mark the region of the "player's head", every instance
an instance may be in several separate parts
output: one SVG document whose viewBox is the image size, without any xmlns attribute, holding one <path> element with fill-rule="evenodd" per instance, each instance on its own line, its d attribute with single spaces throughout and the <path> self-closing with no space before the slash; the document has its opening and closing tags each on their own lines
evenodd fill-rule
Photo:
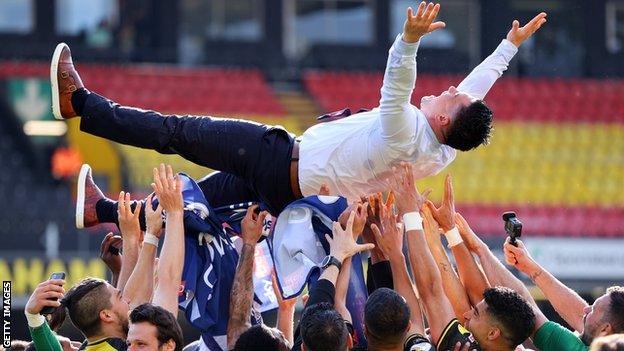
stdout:
<svg viewBox="0 0 624 351">
<path fill-rule="evenodd" d="M 366 303 L 364 312 L 365 334 L 369 344 L 377 346 L 382 346 L 402 345 L 406 335 L 410 327 L 410 311 L 405 299 L 392 289 L 384 288 L 379 288 L 370 295 Z"/>
<path fill-rule="evenodd" d="M 54 312 L 50 324 L 52 328 L 61 325 L 67 313 L 73 323 L 87 338 L 101 335 L 109 337 L 126 337 L 128 330 L 128 303 L 123 297 L 121 291 L 102 279 L 90 278 L 85 278 L 70 289 L 61 301 L 63 308 L 59 308 Z"/>
<path fill-rule="evenodd" d="M 313 351 L 345 351 L 351 348 L 353 343 L 344 321 L 340 314 L 328 303 L 319 303 L 308 307 L 304 311 L 300 322 L 301 334 L 303 343 L 302 350 Z"/>
<path fill-rule="evenodd" d="M 591 345 L 590 351 L 624 351 L 624 334 L 612 334 L 612 335 L 600 337 L 594 340 Z"/>
<path fill-rule="evenodd" d="M 259 324 L 253 326 L 240 335 L 235 344 L 234 349 L 236 351 L 247 351 L 258 350 L 260 345 L 262 345 L 262 350 L 267 351 L 288 351 L 291 349 L 291 345 L 286 339 L 281 331 L 275 328 L 271 328 L 263 324 Z"/>
<path fill-rule="evenodd" d="M 581 338 L 583 342 L 589 345 L 593 339 L 601 336 L 624 332 L 624 287 L 618 286 L 614 286 L 609 288 L 605 294 L 600 297 L 590 306 L 585 308 L 584 313 L 584 329 Z"/>
<path fill-rule="evenodd" d="M 503 287 L 487 288 L 483 295 L 484 299 L 479 302 L 474 308 L 464 314 L 466 321 L 466 327 L 485 349 L 492 347 L 512 350 L 527 339 L 533 330 L 535 323 L 535 315 L 531 306 L 521 295 L 511 289 Z"/>
<path fill-rule="evenodd" d="M 483 100 L 479 100 L 466 93 L 460 92 L 453 86 L 437 96 L 426 96 L 422 98 L 420 108 L 426 116 L 431 126 L 437 133 L 440 142 L 459 150 L 464 151 L 468 151 L 481 145 L 487 144 L 489 139 L 493 117 L 492 112 Z"/>
<path fill-rule="evenodd" d="M 149 303 L 145 303 L 135 308 L 130 314 L 130 326 L 126 340 L 129 351 L 181 351 L 184 345 L 184 341 L 182 331 L 175 317 L 172 313 L 161 307 Z"/>
</svg>

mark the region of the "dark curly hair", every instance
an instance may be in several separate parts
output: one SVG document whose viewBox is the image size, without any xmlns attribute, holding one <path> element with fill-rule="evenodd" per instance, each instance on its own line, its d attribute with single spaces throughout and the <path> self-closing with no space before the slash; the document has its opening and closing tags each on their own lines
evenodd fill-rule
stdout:
<svg viewBox="0 0 624 351">
<path fill-rule="evenodd" d="M 508 342 L 509 346 L 513 348 L 522 343 L 530 336 L 535 326 L 535 315 L 532 306 L 517 292 L 509 288 L 499 286 L 487 289 L 482 293 L 487 307 L 486 313 L 497 322 L 499 323 L 502 335 Z"/>
<path fill-rule="evenodd" d="M 300 325 L 302 340 L 308 350 L 313 351 L 347 351 L 348 330 L 344 321 L 340 314 L 328 302 L 323 302 L 307 307 L 304 311 L 301 318 Z"/>
<path fill-rule="evenodd" d="M 410 318 L 410 312 L 409 307 L 403 297 L 393 290 L 386 288 L 379 288 L 372 293 L 366 302 L 364 313 L 364 317 L 369 341 L 384 344 L 392 344 L 401 343 L 405 337 Z"/>
<path fill-rule="evenodd" d="M 262 351 L 290 351 L 290 346 L 287 340 L 281 335 L 277 329 L 269 327 L 263 324 L 259 324 L 251 327 L 241 334 L 237 340 L 234 347 L 234 351 L 249 351 L 253 350 Z"/>
<path fill-rule="evenodd" d="M 175 347 L 174 351 L 182 351 L 184 344 L 184 340 L 182 331 L 175 317 L 172 313 L 161 307 L 150 303 L 146 303 L 136 307 L 130 314 L 129 317 L 130 323 L 135 324 L 145 322 L 152 324 L 157 328 L 159 347 L 170 340 L 175 341 Z"/>
<path fill-rule="evenodd" d="M 455 119 L 450 126 L 446 134 L 445 144 L 455 149 L 463 151 L 469 151 L 479 146 L 488 144 L 492 127 L 493 115 L 491 109 L 487 106 L 483 100 L 477 100 L 466 106 L 460 108 L 456 115 Z"/>
</svg>

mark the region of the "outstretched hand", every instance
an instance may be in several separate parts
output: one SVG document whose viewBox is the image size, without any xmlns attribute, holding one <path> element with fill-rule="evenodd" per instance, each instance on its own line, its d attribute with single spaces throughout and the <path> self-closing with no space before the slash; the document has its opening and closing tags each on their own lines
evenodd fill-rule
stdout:
<svg viewBox="0 0 624 351">
<path fill-rule="evenodd" d="M 154 181 L 151 185 L 159 200 L 159 203 L 168 214 L 174 212 L 183 212 L 184 204 L 182 194 L 182 182 L 179 175 L 175 175 L 170 165 L 165 166 L 164 164 L 160 164 L 159 168 L 154 168 L 153 171 Z"/>
<path fill-rule="evenodd" d="M 426 202 L 428 196 L 431 192 L 431 189 L 427 189 L 421 194 L 416 187 L 413 172 L 413 166 L 403 161 L 398 169 L 393 166 L 393 177 L 391 181 L 391 188 L 393 193 L 396 194 L 396 203 L 399 216 L 411 212 L 418 212 Z"/>
<path fill-rule="evenodd" d="M 547 14 L 545 12 L 541 12 L 525 25 L 521 27 L 518 20 L 514 20 L 512 23 L 512 28 L 508 33 L 506 39 L 513 43 L 517 48 L 526 40 L 530 37 L 547 21 L 546 18 Z"/>
<path fill-rule="evenodd" d="M 408 43 L 414 43 L 420 40 L 420 38 L 426 34 L 445 27 L 445 23 L 441 21 L 433 22 L 437 15 L 440 9 L 440 5 L 431 3 L 427 4 L 424 0 L 419 5 L 415 14 L 412 8 L 408 6 L 407 13 L 407 18 L 404 24 L 403 36 L 403 40 Z"/>
<path fill-rule="evenodd" d="M 325 236 L 330 246 L 330 255 L 342 262 L 346 259 L 360 252 L 373 249 L 375 245 L 370 243 L 366 244 L 358 244 L 353 237 L 353 228 L 355 217 L 355 212 L 351 212 L 347 224 L 346 229 L 343 229 L 339 222 L 333 222 L 333 238 L 327 234 Z"/>
<path fill-rule="evenodd" d="M 445 180 L 445 188 L 443 201 L 440 207 L 436 208 L 432 202 L 428 201 L 427 204 L 433 216 L 443 230 L 445 232 L 446 232 L 455 227 L 455 212 L 454 197 L 451 177 L 449 173 Z"/>
<path fill-rule="evenodd" d="M 256 213 L 258 205 L 253 205 L 248 208 L 245 216 L 241 222 L 241 237 L 244 243 L 250 245 L 255 246 L 258 241 L 262 235 L 263 228 L 265 219 L 269 213 L 267 211 L 263 211 Z"/>
</svg>

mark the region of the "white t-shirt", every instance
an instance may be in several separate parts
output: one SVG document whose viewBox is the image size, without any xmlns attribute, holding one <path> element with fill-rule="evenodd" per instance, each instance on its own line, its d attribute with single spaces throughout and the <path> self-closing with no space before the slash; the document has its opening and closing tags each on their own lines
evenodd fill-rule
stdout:
<svg viewBox="0 0 624 351">
<path fill-rule="evenodd" d="M 323 183 L 327 184 L 333 194 L 339 194 L 352 200 L 364 195 L 386 190 L 389 186 L 387 180 L 391 175 L 391 168 L 403 161 L 413 163 L 415 179 L 420 179 L 438 173 L 455 159 L 456 152 L 453 148 L 439 143 L 424 114 L 415 106 L 411 105 L 410 101 L 416 78 L 416 54 L 419 43 L 409 44 L 403 41 L 399 35 L 390 50 L 381 91 L 380 106 L 370 111 L 356 114 L 339 120 L 318 124 L 306 130 L 302 136 L 300 147 L 299 174 L 299 183 L 304 196 L 316 194 Z M 496 50 L 478 66 L 456 88 L 478 99 L 483 99 L 495 82 L 507 68 L 510 61 L 517 52 L 517 46 L 504 39 Z"/>
</svg>

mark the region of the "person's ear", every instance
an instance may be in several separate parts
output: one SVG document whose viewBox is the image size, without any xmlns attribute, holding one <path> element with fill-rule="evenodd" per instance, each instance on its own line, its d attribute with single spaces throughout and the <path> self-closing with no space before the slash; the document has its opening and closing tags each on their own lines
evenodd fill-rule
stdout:
<svg viewBox="0 0 624 351">
<path fill-rule="evenodd" d="M 491 327 L 488 333 L 488 340 L 492 340 L 492 341 L 497 339 L 501 336 L 501 332 L 499 328 L 493 327 L 492 329 Z"/>
<path fill-rule="evenodd" d="M 101 321 L 106 322 L 111 322 L 113 321 L 113 317 L 114 315 L 111 310 L 105 309 L 104 309 L 99 312 L 99 317 Z"/>
<path fill-rule="evenodd" d="M 406 330 L 406 332 L 410 330 L 412 326 L 412 323 L 410 319 L 408 322 L 408 324 Z"/>
<path fill-rule="evenodd" d="M 447 126 L 449 125 L 451 121 L 450 117 L 444 114 L 441 114 L 436 117 L 436 118 L 440 126 Z"/>
<path fill-rule="evenodd" d="M 176 347 L 176 342 L 172 339 L 170 339 L 166 342 L 165 342 L 163 346 L 165 351 L 174 351 Z"/>
<path fill-rule="evenodd" d="M 349 350 L 353 348 L 353 339 L 351 335 L 349 334 L 348 333 L 347 344 L 347 349 Z"/>
<path fill-rule="evenodd" d="M 598 335 L 599 336 L 607 336 L 613 334 L 613 328 L 611 324 L 612 323 L 604 323 L 601 327 L 599 332 Z"/>
</svg>

